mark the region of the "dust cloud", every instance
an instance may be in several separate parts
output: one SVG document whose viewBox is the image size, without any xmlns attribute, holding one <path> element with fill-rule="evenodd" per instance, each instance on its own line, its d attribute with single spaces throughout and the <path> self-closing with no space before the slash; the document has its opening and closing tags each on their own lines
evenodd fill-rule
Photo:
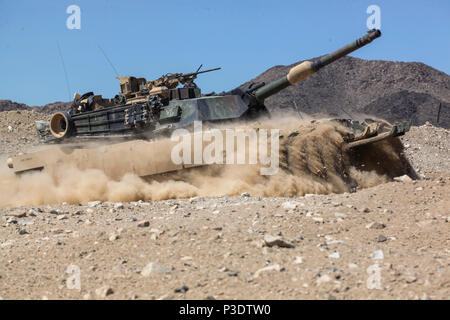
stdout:
<svg viewBox="0 0 450 320">
<path fill-rule="evenodd" d="M 350 192 L 358 187 L 365 188 L 389 181 L 395 173 L 389 171 L 392 166 L 402 169 L 401 165 L 396 164 L 399 160 L 398 142 L 394 143 L 383 141 L 370 146 L 370 156 L 360 156 L 368 150 L 345 151 L 342 135 L 346 133 L 346 129 L 332 122 L 309 122 L 278 119 L 252 125 L 261 128 L 283 128 L 280 132 L 280 169 L 277 174 L 270 176 L 260 175 L 259 165 L 214 165 L 197 167 L 185 170 L 143 178 L 128 173 L 117 179 L 112 179 L 99 169 L 81 169 L 66 165 L 55 166 L 52 170 L 33 172 L 16 175 L 7 168 L 0 170 L 0 207 L 28 205 L 38 205 L 67 202 L 73 204 L 96 200 L 116 202 L 120 201 L 157 200 L 205 196 L 239 195 L 245 191 L 254 196 L 280 196 L 287 197 L 302 196 L 308 193 L 323 194 Z M 379 163 L 384 161 L 386 169 L 380 168 Z M 121 161 L 117 157 L 107 161 Z"/>
</svg>

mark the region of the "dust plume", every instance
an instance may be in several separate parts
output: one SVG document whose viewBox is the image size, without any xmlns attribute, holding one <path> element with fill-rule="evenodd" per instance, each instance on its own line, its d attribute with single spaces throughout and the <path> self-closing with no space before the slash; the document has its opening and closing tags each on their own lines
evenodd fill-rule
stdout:
<svg viewBox="0 0 450 320">
<path fill-rule="evenodd" d="M 239 195 L 243 192 L 248 192 L 254 196 L 280 196 L 287 197 L 302 196 L 308 193 L 323 194 L 348 192 L 360 188 L 370 187 L 387 181 L 394 176 L 406 173 L 401 155 L 401 143 L 397 138 L 358 148 L 352 151 L 345 151 L 342 135 L 346 133 L 346 129 L 333 122 L 310 122 L 279 119 L 257 124 L 257 128 L 284 128 L 280 133 L 280 169 L 277 174 L 270 176 L 260 175 L 259 165 L 219 165 L 203 166 L 145 178 L 128 173 L 117 179 L 112 179 L 104 171 L 92 168 L 80 169 L 66 164 L 55 166 L 50 170 L 26 173 L 17 175 L 6 169 L 0 170 L 0 207 L 28 205 L 37 205 L 66 202 L 71 203 L 84 203 L 95 200 L 114 201 L 158 200 L 199 196 Z M 123 160 L 115 157 L 110 162 Z"/>
</svg>

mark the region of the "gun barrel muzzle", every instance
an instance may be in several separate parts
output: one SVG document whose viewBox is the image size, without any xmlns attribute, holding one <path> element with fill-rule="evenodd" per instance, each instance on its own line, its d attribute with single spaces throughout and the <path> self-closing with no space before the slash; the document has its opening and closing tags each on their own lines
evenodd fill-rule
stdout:
<svg viewBox="0 0 450 320">
<path fill-rule="evenodd" d="M 366 35 L 356 40 L 337 50 L 318 59 L 313 62 L 309 61 L 305 61 L 297 65 L 290 69 L 287 75 L 277 80 L 271 82 L 256 91 L 255 96 L 258 101 L 263 102 L 268 97 L 282 90 L 287 87 L 296 83 L 308 77 L 327 65 L 341 58 L 373 41 L 375 39 L 381 36 L 380 30 L 374 29 L 369 31 Z"/>
<path fill-rule="evenodd" d="M 314 72 L 318 71 L 318 70 L 327 65 L 339 59 L 360 48 L 368 44 L 377 38 L 381 36 L 381 31 L 376 29 L 368 31 L 368 33 L 364 36 L 329 54 L 322 57 L 315 61 L 312 65 Z"/>
</svg>

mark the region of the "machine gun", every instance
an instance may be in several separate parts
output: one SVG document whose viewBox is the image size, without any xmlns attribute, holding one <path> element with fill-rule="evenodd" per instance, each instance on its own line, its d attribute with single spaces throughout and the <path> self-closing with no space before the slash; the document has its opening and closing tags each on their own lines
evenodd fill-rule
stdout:
<svg viewBox="0 0 450 320">
<path fill-rule="evenodd" d="M 169 89 L 175 89 L 180 83 L 186 87 L 197 87 L 194 81 L 199 73 L 200 74 L 219 70 L 222 68 L 215 68 L 202 71 L 199 71 L 202 65 L 194 72 L 185 74 L 181 73 L 173 73 L 175 74 L 169 73 L 164 75 L 157 79 L 148 81 L 145 86 L 150 89 L 154 87 L 165 87 Z"/>
</svg>

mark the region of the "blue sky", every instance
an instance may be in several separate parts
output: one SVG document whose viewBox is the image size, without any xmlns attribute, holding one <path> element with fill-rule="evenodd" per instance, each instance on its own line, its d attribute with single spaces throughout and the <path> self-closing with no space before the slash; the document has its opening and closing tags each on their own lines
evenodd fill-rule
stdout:
<svg viewBox="0 0 450 320">
<path fill-rule="evenodd" d="M 222 70 L 199 76 L 197 82 L 204 92 L 230 90 L 275 65 L 284 65 L 330 52 L 366 33 L 367 7 L 373 4 L 380 6 L 382 38 L 351 55 L 365 59 L 404 61 L 421 61 L 450 75 L 450 0 L 410 1 L 397 0 L 311 1 L 222 0 L 172 1 L 108 1 L 104 0 L 78 1 L 74 0 L 8 1 L 0 0 L 0 99 L 7 99 L 32 105 L 41 105 L 56 101 L 69 101 L 76 90 L 81 93 L 92 91 L 105 97 L 113 97 L 120 89 L 114 73 L 98 46 L 103 49 L 120 75 L 142 76 L 151 79 L 169 72 L 192 72 L 202 63 L 205 68 L 222 67 Z M 81 8 L 81 30 L 70 30 L 66 27 L 67 7 L 74 4 Z M 57 43 L 59 44 L 67 71 L 70 89 L 69 94 Z"/>
</svg>

